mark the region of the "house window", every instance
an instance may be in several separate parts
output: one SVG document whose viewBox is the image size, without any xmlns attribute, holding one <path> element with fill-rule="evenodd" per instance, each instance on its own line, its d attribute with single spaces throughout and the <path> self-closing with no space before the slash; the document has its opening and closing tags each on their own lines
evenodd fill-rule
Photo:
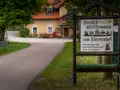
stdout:
<svg viewBox="0 0 120 90">
<path fill-rule="evenodd" d="M 33 33 L 37 33 L 37 27 L 33 27 Z"/>
<path fill-rule="evenodd" d="M 48 26 L 48 33 L 52 33 L 53 31 L 51 26 Z"/>
<path fill-rule="evenodd" d="M 53 8 L 52 7 L 48 7 L 47 10 L 47 15 L 52 15 L 53 13 Z"/>
</svg>

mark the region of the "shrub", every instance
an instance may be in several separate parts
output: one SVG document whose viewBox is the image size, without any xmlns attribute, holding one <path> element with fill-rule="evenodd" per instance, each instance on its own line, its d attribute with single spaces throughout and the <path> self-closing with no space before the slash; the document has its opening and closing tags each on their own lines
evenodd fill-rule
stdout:
<svg viewBox="0 0 120 90">
<path fill-rule="evenodd" d="M 29 37 L 29 29 L 27 28 L 23 28 L 22 31 L 21 29 L 19 33 L 20 37 Z"/>
</svg>

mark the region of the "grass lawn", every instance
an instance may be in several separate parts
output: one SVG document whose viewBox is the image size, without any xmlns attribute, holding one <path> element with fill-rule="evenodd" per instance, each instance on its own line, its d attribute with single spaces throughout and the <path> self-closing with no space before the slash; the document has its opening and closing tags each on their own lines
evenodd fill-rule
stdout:
<svg viewBox="0 0 120 90">
<path fill-rule="evenodd" d="M 65 47 L 62 53 L 57 56 L 53 61 L 41 74 L 32 84 L 31 86 L 31 90 L 117 90 L 116 85 L 116 73 L 114 73 L 114 79 L 112 80 L 102 80 L 102 73 L 77 73 L 77 84 L 75 88 L 72 87 L 72 43 L 68 42 L 70 43 L 65 43 Z M 91 64 L 96 63 L 96 57 L 90 56 L 88 57 L 77 57 L 77 62 L 78 64 L 81 63 Z M 79 46 L 79 43 L 76 45 Z M 79 50 L 79 47 L 76 49 Z"/>
<path fill-rule="evenodd" d="M 14 52 L 21 49 L 26 48 L 30 46 L 31 45 L 27 43 L 23 43 L 13 42 L 9 42 L 7 47 L 6 48 L 2 47 L 0 47 L 0 56 L 3 55 L 8 54 L 12 52 Z"/>
</svg>

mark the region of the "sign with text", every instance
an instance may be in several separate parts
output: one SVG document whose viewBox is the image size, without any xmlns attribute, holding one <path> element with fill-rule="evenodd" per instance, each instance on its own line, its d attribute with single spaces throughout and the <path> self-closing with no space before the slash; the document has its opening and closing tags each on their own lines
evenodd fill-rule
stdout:
<svg viewBox="0 0 120 90">
<path fill-rule="evenodd" d="M 113 19 L 82 19 L 81 21 L 80 19 L 81 29 L 80 27 L 81 35 L 81 52 L 109 52 L 113 51 Z"/>
</svg>

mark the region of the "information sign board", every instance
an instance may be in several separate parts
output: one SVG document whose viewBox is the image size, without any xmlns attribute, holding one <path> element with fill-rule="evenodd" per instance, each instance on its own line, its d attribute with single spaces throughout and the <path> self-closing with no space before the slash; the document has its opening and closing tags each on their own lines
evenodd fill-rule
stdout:
<svg viewBox="0 0 120 90">
<path fill-rule="evenodd" d="M 81 36 L 80 38 L 81 42 L 81 52 L 112 52 L 113 50 L 113 19 L 81 19 L 80 22 L 81 29 L 80 27 L 81 34 L 80 32 Z"/>
</svg>

